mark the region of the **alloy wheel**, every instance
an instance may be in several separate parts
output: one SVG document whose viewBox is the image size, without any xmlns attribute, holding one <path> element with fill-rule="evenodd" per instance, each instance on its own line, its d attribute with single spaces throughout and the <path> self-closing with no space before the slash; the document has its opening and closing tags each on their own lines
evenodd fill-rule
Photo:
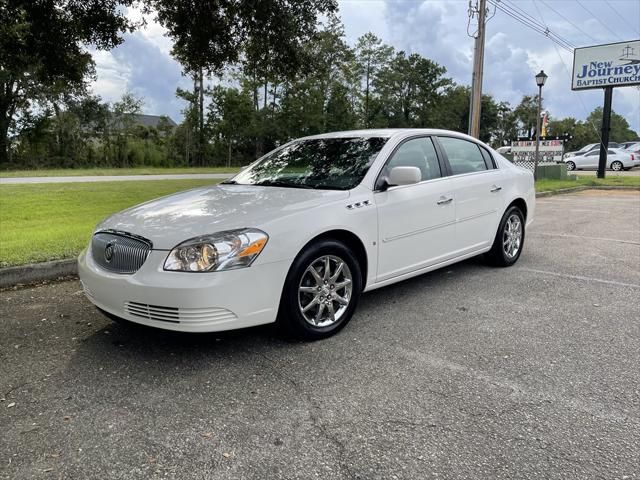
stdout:
<svg viewBox="0 0 640 480">
<path fill-rule="evenodd" d="M 513 259 L 517 255 L 520 249 L 522 241 L 522 232 L 523 234 L 522 222 L 519 216 L 513 213 L 506 221 L 503 233 L 503 250 L 508 259 Z"/>
<path fill-rule="evenodd" d="M 611 165 L 611 169 L 615 171 L 619 171 L 622 170 L 623 166 L 621 162 L 619 161 L 614 161 Z"/>
<path fill-rule="evenodd" d="M 346 262 L 336 255 L 326 255 L 316 259 L 307 267 L 302 276 L 298 289 L 298 304 L 300 312 L 307 323 L 315 327 L 326 327 L 334 324 L 340 320 L 346 311 L 352 298 L 353 280 L 351 271 Z"/>
</svg>

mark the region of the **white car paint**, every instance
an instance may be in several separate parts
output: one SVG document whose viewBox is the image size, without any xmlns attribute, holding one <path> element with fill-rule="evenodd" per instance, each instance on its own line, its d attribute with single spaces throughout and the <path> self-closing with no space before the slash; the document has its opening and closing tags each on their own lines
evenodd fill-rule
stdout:
<svg viewBox="0 0 640 480">
<path fill-rule="evenodd" d="M 509 205 L 517 199 L 526 201 L 526 226 L 532 222 L 535 214 L 535 191 L 531 172 L 514 165 L 491 148 L 464 134 L 432 129 L 389 129 L 331 133 L 307 138 L 381 136 L 389 138 L 358 186 L 348 191 L 300 189 L 246 185 L 214 185 L 171 195 L 129 209 L 111 216 L 98 225 L 95 232 L 111 229 L 145 237 L 153 243 L 153 249 L 140 269 L 131 275 L 111 273 L 99 267 L 88 248 L 79 257 L 79 274 L 87 296 L 96 306 L 112 314 L 130 321 L 166 329 L 198 332 L 227 330 L 275 322 L 284 281 L 294 259 L 306 245 L 319 235 L 337 230 L 350 232 L 362 242 L 367 259 L 364 291 L 373 290 L 489 251 L 502 216 Z M 398 145 L 414 136 L 452 136 L 478 143 L 490 152 L 496 164 L 496 169 L 439 178 L 414 184 L 391 187 L 385 191 L 374 191 L 378 176 Z M 270 235 L 267 244 L 251 266 L 235 270 L 198 273 L 164 271 L 163 266 L 170 249 L 192 237 L 243 227 L 256 228 Z M 129 302 L 156 311 L 179 309 L 180 323 L 168 323 L 129 314 Z"/>
<path fill-rule="evenodd" d="M 632 168 L 636 166 L 640 166 L 640 155 L 620 149 L 609 148 L 607 156 L 606 167 L 608 169 L 612 169 L 612 164 L 617 161 L 621 162 L 624 168 Z M 562 161 L 566 164 L 572 161 L 576 169 L 597 169 L 599 161 L 599 150 L 593 150 L 583 155 L 564 158 Z"/>
</svg>

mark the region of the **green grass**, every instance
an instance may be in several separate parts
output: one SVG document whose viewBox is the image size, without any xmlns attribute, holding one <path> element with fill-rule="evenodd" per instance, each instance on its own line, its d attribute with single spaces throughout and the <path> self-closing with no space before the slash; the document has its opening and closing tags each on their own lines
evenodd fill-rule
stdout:
<svg viewBox="0 0 640 480">
<path fill-rule="evenodd" d="M 145 175 L 168 174 L 190 174 L 213 173 L 237 173 L 240 168 L 232 167 L 199 167 L 169 168 L 142 167 L 138 168 L 91 168 L 57 169 L 17 170 L 0 170 L 0 178 L 62 176 L 95 176 L 128 175 Z"/>
<path fill-rule="evenodd" d="M 217 180 L 160 180 L 148 181 L 11 185 L 0 185 L 0 267 L 74 257 L 85 247 L 96 224 L 110 214 L 145 201 L 182 190 L 213 184 Z"/>
<path fill-rule="evenodd" d="M 150 181 L 42 184 L 0 185 L 0 267 L 74 257 L 85 247 L 96 224 L 110 214 L 141 202 L 179 191 L 215 183 L 215 180 L 162 180 Z M 640 177 L 611 176 L 602 180 L 591 177 L 581 177 L 576 180 L 541 180 L 536 183 L 536 191 L 550 191 L 578 186 L 619 185 L 640 187 Z"/>
<path fill-rule="evenodd" d="M 543 179 L 536 182 L 536 191 L 540 192 L 547 191 L 552 191 L 569 188 L 583 186 L 625 186 L 640 187 L 640 176 L 630 177 L 632 176 L 608 176 L 602 180 L 595 177 L 588 177 L 580 176 L 574 180 L 557 180 Z"/>
</svg>

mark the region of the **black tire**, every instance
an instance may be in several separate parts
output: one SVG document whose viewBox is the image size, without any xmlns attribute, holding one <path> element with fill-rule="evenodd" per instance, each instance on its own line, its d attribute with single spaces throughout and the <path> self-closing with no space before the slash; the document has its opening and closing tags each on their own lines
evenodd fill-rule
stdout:
<svg viewBox="0 0 640 480">
<path fill-rule="evenodd" d="M 566 167 L 568 171 L 572 171 L 576 169 L 576 164 L 572 161 L 567 161 L 566 163 Z"/>
<path fill-rule="evenodd" d="M 615 161 L 611 163 L 610 168 L 611 170 L 616 171 L 622 171 L 624 167 L 623 166 L 622 162 L 618 161 Z"/>
<path fill-rule="evenodd" d="M 523 249 L 525 238 L 525 220 L 522 211 L 516 206 L 510 206 L 501 219 L 491 250 L 485 255 L 490 264 L 499 267 L 509 267 L 516 263 Z M 509 255 L 505 250 L 505 240 L 507 224 L 514 215 L 518 217 L 521 225 L 521 235 L 519 245 L 514 255 Z"/>
<path fill-rule="evenodd" d="M 341 242 L 330 239 L 324 239 L 305 247 L 295 259 L 288 273 L 283 289 L 278 316 L 278 324 L 288 335 L 299 339 L 316 340 L 328 337 L 336 333 L 349 322 L 357 306 L 362 289 L 362 270 L 357 259 L 351 250 Z M 324 261 L 328 256 L 330 265 L 329 275 L 336 272 L 340 260 L 344 263 L 338 277 L 334 280 L 328 279 L 330 283 L 318 286 L 318 282 L 309 269 L 313 268 L 324 284 L 325 274 Z M 333 298 L 339 297 L 342 301 L 348 297 L 348 305 L 343 305 Z M 306 307 L 313 303 L 307 313 L 302 312 L 303 307 Z M 350 279 L 350 292 L 347 285 L 339 287 Z M 316 317 L 320 319 L 317 325 L 311 323 Z M 312 292 L 302 292 L 302 288 L 315 290 Z M 333 322 L 330 311 L 335 313 Z M 306 316 L 314 318 L 307 321 Z M 324 315 L 328 316 L 325 321 Z"/>
</svg>

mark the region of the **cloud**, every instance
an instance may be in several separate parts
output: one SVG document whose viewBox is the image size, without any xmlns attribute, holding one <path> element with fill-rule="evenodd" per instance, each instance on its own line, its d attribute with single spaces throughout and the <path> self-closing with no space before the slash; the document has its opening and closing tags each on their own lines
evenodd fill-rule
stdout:
<svg viewBox="0 0 640 480">
<path fill-rule="evenodd" d="M 144 100 L 143 112 L 151 114 L 168 115 L 178 122 L 182 116 L 181 111 L 184 107 L 183 102 L 175 97 L 176 87 L 190 88 L 190 81 L 181 75 L 181 66 L 170 56 L 171 42 L 164 34 L 164 29 L 152 19 L 147 19 L 147 26 L 131 34 L 127 34 L 122 44 L 109 52 L 92 52 L 96 64 L 97 80 L 92 87 L 94 93 L 99 95 L 106 101 L 115 103 L 125 92 L 130 91 Z M 140 12 L 127 13 L 133 20 L 139 20 Z"/>
</svg>

